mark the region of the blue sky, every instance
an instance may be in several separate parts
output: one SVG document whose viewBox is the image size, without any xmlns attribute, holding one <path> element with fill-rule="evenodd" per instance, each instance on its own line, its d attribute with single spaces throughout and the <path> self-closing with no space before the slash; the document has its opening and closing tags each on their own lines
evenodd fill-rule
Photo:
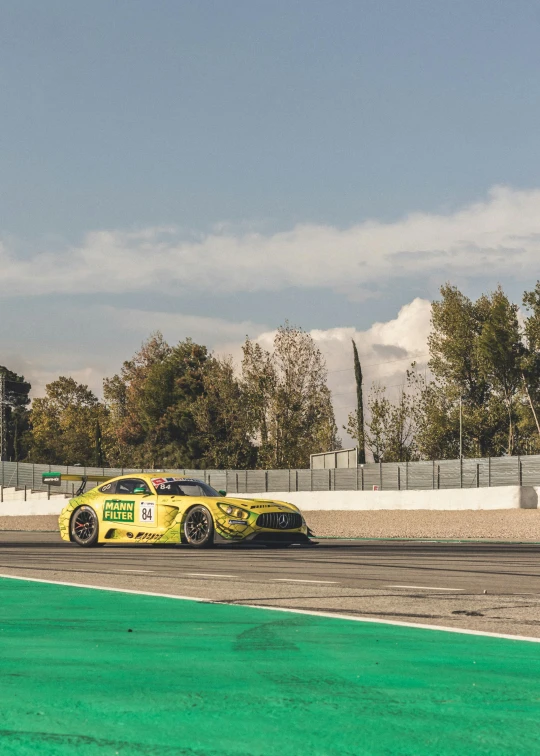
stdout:
<svg viewBox="0 0 540 756">
<path fill-rule="evenodd" d="M 0 354 L 40 385 L 60 372 L 73 373 L 98 389 L 103 375 L 117 370 L 151 328 L 162 328 L 171 342 L 191 335 L 218 349 L 236 350 L 246 330 L 254 337 L 270 331 L 286 319 L 318 331 L 354 329 L 361 343 L 375 321 L 393 322 L 401 308 L 416 299 L 433 299 L 441 282 L 450 279 L 474 296 L 501 281 L 515 298 L 537 279 L 540 212 L 540 4 L 526 0 L 326 0 L 243 0 L 183 2 L 179 0 L 0 1 Z M 341 357 L 328 350 L 331 369 L 350 360 L 348 347 Z M 397 328 L 398 347 L 408 349 L 407 335 Z"/>
<path fill-rule="evenodd" d="M 389 221 L 409 212 L 451 209 L 483 197 L 490 186 L 501 183 L 527 188 L 537 186 L 540 65 L 539 56 L 540 7 L 537 2 L 490 0 L 388 0 L 343 2 L 230 0 L 226 2 L 142 0 L 72 2 L 19 0 L 1 3 L 0 64 L 2 91 L 2 189 L 0 222 L 4 232 L 37 240 L 51 234 L 75 240 L 88 229 L 177 224 L 189 231 L 205 231 L 220 222 L 254 222 L 274 231 L 307 221 L 347 226 L 371 217 Z"/>
</svg>

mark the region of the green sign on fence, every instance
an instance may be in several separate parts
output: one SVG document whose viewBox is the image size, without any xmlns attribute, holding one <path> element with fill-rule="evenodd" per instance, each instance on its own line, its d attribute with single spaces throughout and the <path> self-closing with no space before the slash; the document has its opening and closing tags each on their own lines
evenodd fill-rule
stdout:
<svg viewBox="0 0 540 756">
<path fill-rule="evenodd" d="M 42 474 L 42 483 L 46 485 L 60 486 L 62 481 L 61 473 L 53 472 L 46 472 Z"/>
</svg>

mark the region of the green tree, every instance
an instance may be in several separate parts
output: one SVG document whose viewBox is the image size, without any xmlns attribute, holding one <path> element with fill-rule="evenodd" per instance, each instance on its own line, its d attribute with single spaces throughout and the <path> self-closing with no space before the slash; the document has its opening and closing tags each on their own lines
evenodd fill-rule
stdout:
<svg viewBox="0 0 540 756">
<path fill-rule="evenodd" d="M 243 348 L 242 373 L 242 390 L 244 398 L 244 411 L 251 438 L 257 450 L 257 466 L 271 468 L 275 461 L 275 449 L 271 438 L 272 416 L 272 410 L 278 379 L 272 355 L 256 342 L 246 339 Z"/>
<path fill-rule="evenodd" d="M 257 451 L 251 440 L 251 425 L 249 416 L 246 410 L 246 402 L 245 390 L 235 374 L 232 358 L 217 358 L 213 357 L 207 360 L 203 375 L 203 392 L 198 398 L 194 407 L 194 418 L 203 449 L 202 461 L 205 468 L 222 469 L 242 469 L 256 466 Z"/>
<path fill-rule="evenodd" d="M 516 415 L 515 406 L 522 389 L 523 364 L 525 352 L 518 320 L 518 306 L 511 303 L 500 287 L 489 297 L 482 297 L 481 304 L 485 314 L 481 332 L 478 338 L 478 355 L 480 369 L 485 383 L 489 386 L 492 400 L 503 402 L 508 416 L 508 433 L 507 454 L 513 454 L 516 446 L 515 433 Z"/>
<path fill-rule="evenodd" d="M 195 343 L 189 338 L 170 348 L 160 333 L 154 333 L 143 345 L 130 361 L 125 362 L 120 373 L 104 381 L 104 397 L 111 414 L 110 432 L 114 440 L 114 455 L 116 464 L 156 467 L 196 467 L 202 463 L 203 447 L 197 431 L 194 415 L 195 404 L 204 391 L 203 373 L 208 354 L 207 348 Z"/>
<path fill-rule="evenodd" d="M 29 393 L 32 385 L 21 376 L 4 366 L 0 366 L 0 374 L 4 374 L 5 382 L 5 413 L 7 429 L 6 436 L 6 460 L 19 461 L 25 459 L 28 449 L 29 413 L 28 407 L 30 403 Z"/>
<path fill-rule="evenodd" d="M 527 451 L 536 453 L 540 452 L 540 303 L 540 281 L 537 281 L 534 291 L 524 292 L 523 303 L 526 313 L 523 336 L 526 350 L 522 363 L 523 370 L 522 379 L 526 399 L 524 411 L 520 413 L 519 425 L 521 432 L 521 436 L 525 441 Z"/>
<path fill-rule="evenodd" d="M 326 384 L 327 374 L 324 360 L 312 337 L 301 329 L 293 327 L 287 323 L 276 332 L 272 354 L 247 339 L 244 348 L 242 375 L 246 399 L 249 404 L 246 409 L 252 423 L 253 438 L 259 449 L 258 466 L 281 468 L 308 467 L 310 454 L 339 447 L 340 443 L 335 422 L 330 392 Z"/>
<path fill-rule="evenodd" d="M 366 440 L 375 462 L 404 462 L 416 458 L 415 425 L 415 419 L 414 402 L 409 390 L 410 386 L 400 388 L 397 402 L 391 402 L 385 394 L 386 388 L 381 385 L 375 385 L 368 400 L 368 405 L 370 416 L 367 426 Z"/>
<path fill-rule="evenodd" d="M 479 351 L 479 339 L 489 308 L 487 301 L 482 299 L 475 303 L 459 291 L 456 287 L 447 284 L 441 287 L 441 299 L 432 303 L 432 330 L 428 341 L 430 352 L 429 367 L 440 390 L 444 392 L 446 405 L 458 407 L 461 398 L 464 413 L 475 421 L 469 426 L 474 433 L 474 444 L 480 456 L 484 456 L 490 452 L 493 435 L 493 426 L 488 410 L 489 392 L 490 388 Z M 441 445 L 441 459 L 454 454 L 453 434 L 449 434 L 447 447 Z M 439 439 L 443 441 L 443 436 L 439 433 Z M 453 410 L 450 415 L 456 416 Z"/>
<path fill-rule="evenodd" d="M 95 434 L 96 424 L 105 424 L 107 420 L 107 411 L 90 389 L 85 385 L 77 383 L 73 378 L 63 376 L 47 385 L 45 397 L 34 399 L 31 412 L 31 440 L 29 458 L 33 462 L 69 465 L 78 464 L 90 466 L 95 463 Z"/>
</svg>

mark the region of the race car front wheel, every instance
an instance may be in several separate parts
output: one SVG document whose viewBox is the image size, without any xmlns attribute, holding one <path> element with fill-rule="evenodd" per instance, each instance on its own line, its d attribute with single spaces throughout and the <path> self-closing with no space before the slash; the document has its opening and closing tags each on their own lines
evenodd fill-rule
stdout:
<svg viewBox="0 0 540 756">
<path fill-rule="evenodd" d="M 186 516 L 183 529 L 185 538 L 189 545 L 196 548 L 204 548 L 212 545 L 214 529 L 212 517 L 209 511 L 204 506 L 200 505 L 190 509 Z"/>
<path fill-rule="evenodd" d="M 98 519 L 94 510 L 90 507 L 86 506 L 82 506 L 75 510 L 71 520 L 70 532 L 71 540 L 81 546 L 90 547 L 96 545 L 98 538 Z"/>
</svg>

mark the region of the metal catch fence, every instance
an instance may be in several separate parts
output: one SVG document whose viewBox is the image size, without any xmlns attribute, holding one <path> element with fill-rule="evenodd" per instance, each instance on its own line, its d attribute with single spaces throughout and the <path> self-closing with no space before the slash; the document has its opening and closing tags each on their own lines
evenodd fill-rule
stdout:
<svg viewBox="0 0 540 756">
<path fill-rule="evenodd" d="M 229 470 L 209 470 L 181 469 L 166 471 L 174 474 L 191 476 L 205 481 L 216 489 L 223 489 L 231 493 L 263 493 L 267 492 L 349 490 L 423 490 L 517 485 L 540 486 L 540 454 L 531 456 L 411 462 L 407 463 L 368 463 L 357 468 L 331 469 Z M 128 473 L 159 472 L 148 468 L 101 468 L 74 466 L 46 465 L 2 461 L 0 465 L 0 485 L 4 487 L 26 488 L 30 490 L 47 490 L 47 486 L 42 483 L 42 473 L 54 471 L 65 474 L 100 475 L 115 476 Z M 62 493 L 71 494 L 77 487 L 77 483 L 65 482 L 59 487 L 51 488 L 51 493 Z"/>
</svg>

